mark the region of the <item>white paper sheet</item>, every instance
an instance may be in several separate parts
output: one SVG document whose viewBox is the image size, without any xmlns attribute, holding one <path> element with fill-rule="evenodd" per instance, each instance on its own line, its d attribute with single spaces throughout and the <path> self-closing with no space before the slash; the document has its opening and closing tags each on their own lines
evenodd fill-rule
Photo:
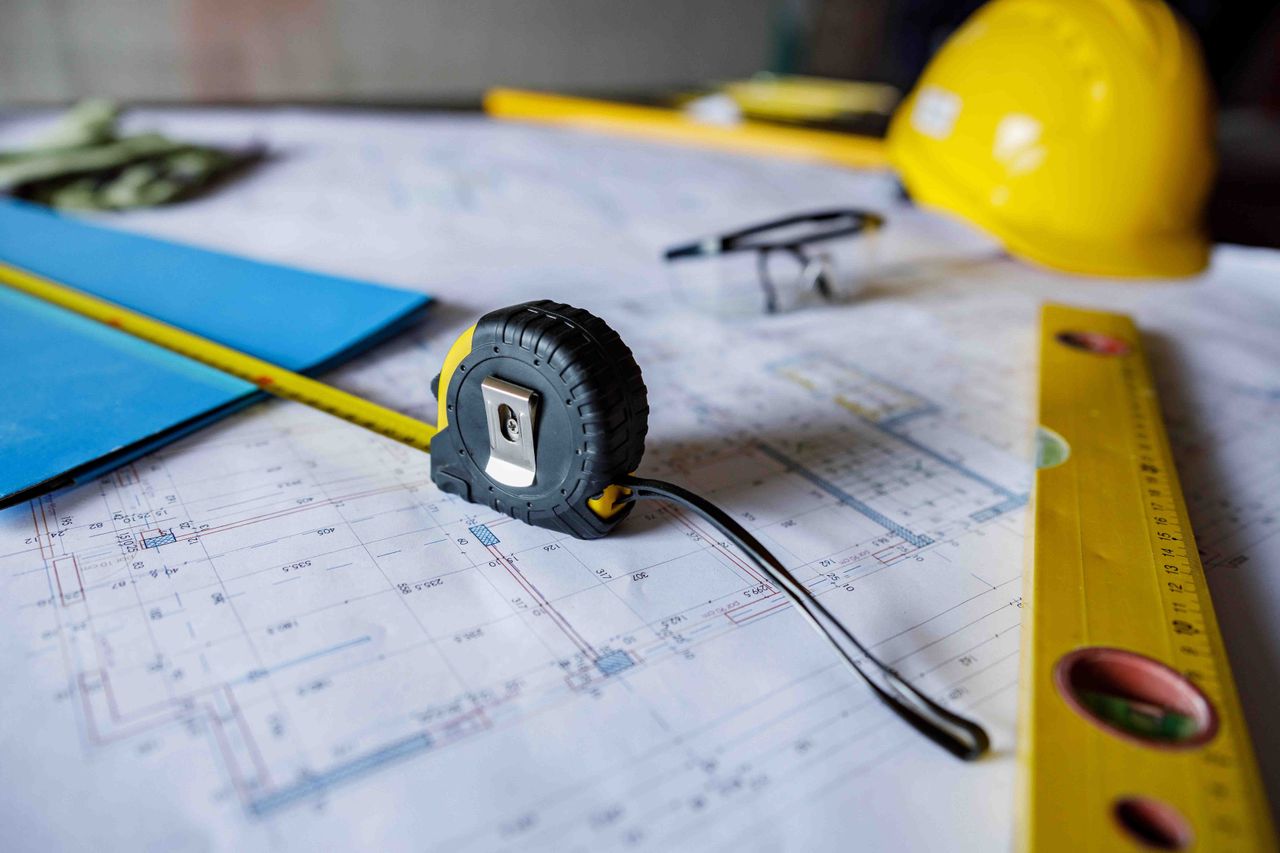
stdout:
<svg viewBox="0 0 1280 853">
<path fill-rule="evenodd" d="M 1017 652 L 1037 307 L 1046 298 L 1132 312 L 1148 336 L 1195 526 L 1270 791 L 1280 790 L 1280 739 L 1265 726 L 1280 665 L 1277 511 L 1280 475 L 1280 259 L 1271 252 L 1220 248 L 1210 275 L 1180 283 L 1116 283 L 1057 276 L 1013 262 L 966 228 L 902 206 L 888 177 L 458 119 L 287 112 L 145 114 L 138 122 L 216 141 L 261 137 L 280 155 L 246 180 L 203 202 L 109 219 L 124 227 L 260 257 L 425 289 L 443 300 L 427 324 L 329 377 L 339 385 L 434 421 L 429 384 L 452 337 L 486 310 L 531 298 L 564 299 L 605 317 L 638 354 L 654 412 L 644 470 L 701 490 L 745 522 L 865 640 L 932 695 L 984 722 L 996 740 L 991 759 L 967 766 L 944 754 L 885 712 L 754 569 L 694 519 L 658 505 L 643 506 L 616 536 L 589 544 L 525 526 L 437 492 L 425 456 L 294 404 L 271 401 L 89 485 L 0 514 L 1 765 L 0 845 L 7 849 L 794 849 L 1000 849 L 1010 843 Z M 875 284 L 858 304 L 729 322 L 690 310 L 658 256 L 667 244 L 785 213 L 852 203 L 887 214 Z M 11 121 L 0 145 L 34 125 Z"/>
</svg>

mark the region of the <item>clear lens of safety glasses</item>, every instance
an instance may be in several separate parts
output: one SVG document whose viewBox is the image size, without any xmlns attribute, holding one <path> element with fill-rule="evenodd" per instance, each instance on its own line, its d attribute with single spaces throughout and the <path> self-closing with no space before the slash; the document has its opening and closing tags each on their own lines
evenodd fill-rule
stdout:
<svg viewBox="0 0 1280 853">
<path fill-rule="evenodd" d="M 753 315 L 767 311 L 766 293 L 761 286 L 760 260 L 754 252 L 739 252 L 730 254 L 687 258 L 671 265 L 674 289 L 681 299 L 701 310 L 723 315 Z"/>
<path fill-rule="evenodd" d="M 882 217 L 861 211 L 839 210 L 793 216 L 668 249 L 665 257 L 671 264 L 681 298 L 713 312 L 733 314 L 782 312 L 814 304 L 847 300 L 859 292 L 875 271 L 875 234 L 883 223 Z"/>
</svg>

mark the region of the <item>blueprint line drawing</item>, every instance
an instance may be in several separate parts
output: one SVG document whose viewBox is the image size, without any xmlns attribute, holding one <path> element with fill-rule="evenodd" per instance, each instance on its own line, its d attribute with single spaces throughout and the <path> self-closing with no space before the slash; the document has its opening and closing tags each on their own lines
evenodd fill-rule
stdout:
<svg viewBox="0 0 1280 853">
<path fill-rule="evenodd" d="M 849 506 L 915 547 L 919 548 L 932 544 L 933 540 L 928 537 L 913 533 L 841 489 L 836 485 L 824 479 L 769 445 L 761 443 L 755 446 L 763 453 L 781 464 L 788 470 L 805 478 L 844 504 Z"/>
<path fill-rule="evenodd" d="M 206 794 L 251 822 L 280 819 L 434 756 L 521 729 L 540 714 L 630 691 L 645 672 L 698 671 L 706 647 L 743 644 L 789 612 L 790 604 L 753 565 L 700 520 L 659 504 L 637 508 L 639 533 L 608 549 L 532 528 L 438 493 L 424 478 L 425 459 L 291 404 L 271 404 L 69 494 L 43 498 L 26 508 L 36 554 L 61 592 L 29 603 L 53 624 L 69 681 L 67 700 L 89 751 L 148 740 L 204 741 L 221 778 Z M 874 398 L 849 390 L 832 411 L 840 428 L 883 433 L 878 448 L 823 438 L 819 425 L 709 453 L 673 446 L 660 460 L 694 484 L 715 482 L 726 465 L 763 474 L 730 502 L 745 521 L 779 548 L 817 596 L 844 598 L 961 530 L 990 527 L 996 516 L 976 520 L 967 507 L 1018 493 L 1021 466 L 1010 461 L 1006 487 L 865 418 Z M 963 575 L 947 611 L 878 639 L 875 647 L 916 678 L 935 679 L 946 701 L 960 707 L 1011 687 L 1017 597 L 1015 569 L 1006 578 Z M 828 705 L 850 703 L 837 718 L 856 714 L 876 731 L 897 726 L 861 689 L 848 684 L 825 653 L 809 648 Z M 430 688 L 405 696 L 379 674 L 407 658 L 430 657 Z M 375 720 L 347 719 L 359 682 L 382 691 Z M 938 658 L 932 623 L 948 620 L 948 637 L 973 632 L 975 645 Z M 694 386 L 680 392 L 703 397 L 703 429 L 725 429 L 715 414 L 727 405 Z M 976 638 L 994 613 L 1004 636 Z M 764 775 L 722 783 L 764 788 Z M 808 391 L 778 373 L 778 391 Z M 355 441 L 359 452 L 337 455 L 332 448 Z M 523 836 L 518 820 L 497 837 Z M 834 524 L 848 529 L 839 537 L 821 535 Z M 786 714 L 768 725 L 790 728 Z"/>
</svg>

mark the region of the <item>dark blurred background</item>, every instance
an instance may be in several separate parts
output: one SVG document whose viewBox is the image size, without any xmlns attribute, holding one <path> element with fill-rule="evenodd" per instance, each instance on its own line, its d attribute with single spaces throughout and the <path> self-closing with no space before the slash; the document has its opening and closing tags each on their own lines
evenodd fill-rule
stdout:
<svg viewBox="0 0 1280 853">
<path fill-rule="evenodd" d="M 91 94 L 138 101 L 364 101 L 424 104 L 472 101 L 487 87 L 500 84 L 599 92 L 658 90 L 767 70 L 889 82 L 907 89 L 943 40 L 980 4 L 979 0 L 651 0 L 416 0 L 0 0 L 0 103 L 64 102 Z M 1173 4 L 1200 34 L 1222 104 L 1280 108 L 1280 3 L 1176 0 Z"/>
<path fill-rule="evenodd" d="M 869 0 L 831 0 L 815 4 L 810 51 L 807 57 L 807 71 L 833 76 L 878 79 L 908 88 L 943 40 L 983 3 L 979 0 L 943 2 L 939 0 L 907 0 L 900 2 Z M 1254 104 L 1280 111 L 1280 3 L 1254 2 L 1211 2 L 1207 0 L 1177 0 L 1171 3 L 1200 35 L 1212 77 L 1223 106 Z"/>
<path fill-rule="evenodd" d="M 765 70 L 887 82 L 906 90 L 939 45 L 981 2 L 925 0 L 361 0 L 0 0 L 0 105 L 64 104 L 86 96 L 105 96 L 131 103 L 313 102 L 405 107 L 474 106 L 487 86 L 501 85 L 602 94 L 652 95 Z M 1178 0 L 1173 4 L 1200 34 L 1222 110 L 1220 126 L 1221 178 L 1209 213 L 1218 239 L 1280 247 L 1280 2 Z"/>
</svg>

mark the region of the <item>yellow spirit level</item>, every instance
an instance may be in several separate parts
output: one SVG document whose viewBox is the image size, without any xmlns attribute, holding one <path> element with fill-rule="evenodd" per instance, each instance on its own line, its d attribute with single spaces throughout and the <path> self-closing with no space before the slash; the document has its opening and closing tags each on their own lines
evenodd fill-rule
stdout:
<svg viewBox="0 0 1280 853">
<path fill-rule="evenodd" d="M 1041 318 L 1038 467 L 1033 501 L 1031 563 L 1023 588 L 1030 615 L 1024 619 L 1019 734 L 1019 848 L 1038 851 L 1102 851 L 1147 849 L 1260 851 L 1276 849 L 1276 839 L 1171 454 L 1148 364 L 1134 323 L 1121 315 L 1047 304 Z"/>
</svg>

